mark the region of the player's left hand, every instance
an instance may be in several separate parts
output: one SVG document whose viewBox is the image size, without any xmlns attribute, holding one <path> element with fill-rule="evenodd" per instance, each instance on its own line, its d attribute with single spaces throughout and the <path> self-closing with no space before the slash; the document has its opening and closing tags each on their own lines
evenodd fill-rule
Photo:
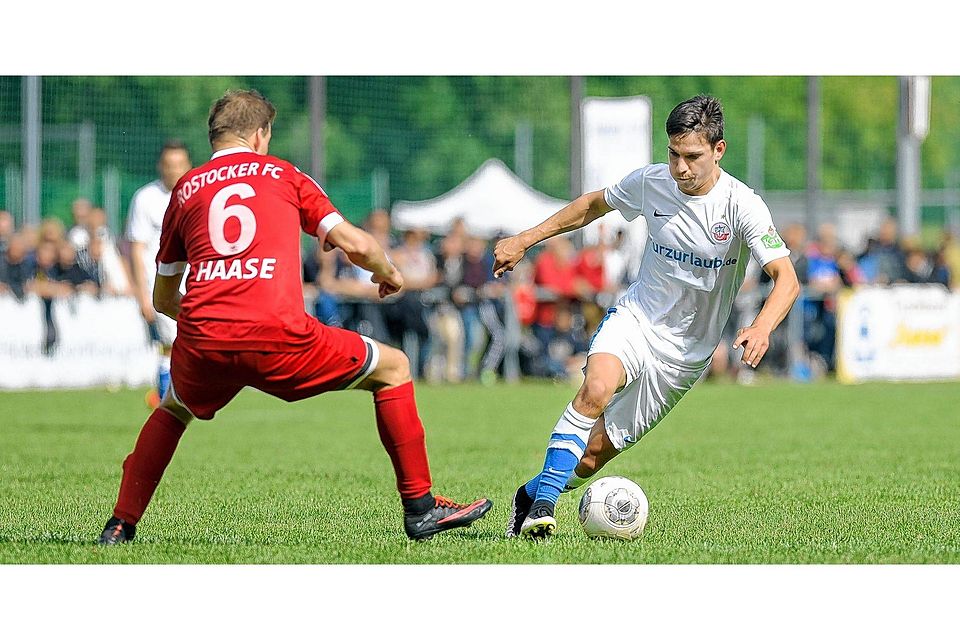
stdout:
<svg viewBox="0 0 960 640">
<path fill-rule="evenodd" d="M 736 349 L 743 346 L 743 352 L 741 358 L 741 362 L 755 368 L 759 363 L 767 351 L 769 346 L 770 331 L 752 324 L 751 326 L 739 329 L 737 337 L 732 344 L 732 348 Z"/>
<path fill-rule="evenodd" d="M 390 273 L 385 275 L 381 275 L 375 274 L 371 276 L 371 281 L 379 285 L 378 293 L 381 300 L 389 295 L 399 292 L 403 286 L 403 278 L 399 270 L 394 267 Z"/>
</svg>

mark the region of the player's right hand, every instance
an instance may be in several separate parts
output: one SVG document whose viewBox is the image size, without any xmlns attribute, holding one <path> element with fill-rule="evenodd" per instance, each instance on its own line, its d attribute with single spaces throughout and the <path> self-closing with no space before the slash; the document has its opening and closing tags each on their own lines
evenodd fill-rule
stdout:
<svg viewBox="0 0 960 640">
<path fill-rule="evenodd" d="M 153 323 L 156 319 L 156 312 L 151 301 L 148 302 L 141 300 L 139 305 L 141 314 L 144 320 L 148 324 Z"/>
<path fill-rule="evenodd" d="M 493 251 L 494 259 L 493 274 L 495 278 L 500 278 L 506 272 L 512 270 L 525 254 L 526 248 L 518 236 L 512 236 L 498 241 Z"/>
<path fill-rule="evenodd" d="M 386 275 L 375 274 L 371 276 L 371 281 L 380 285 L 378 292 L 380 299 L 382 299 L 389 295 L 395 294 L 401 290 L 403 286 L 403 277 L 399 270 L 392 266 L 392 271 Z"/>
</svg>

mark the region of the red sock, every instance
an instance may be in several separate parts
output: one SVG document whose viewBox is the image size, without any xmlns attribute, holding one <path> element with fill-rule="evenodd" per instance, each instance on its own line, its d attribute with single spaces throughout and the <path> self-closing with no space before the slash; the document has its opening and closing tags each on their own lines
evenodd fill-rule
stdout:
<svg viewBox="0 0 960 640">
<path fill-rule="evenodd" d="M 374 397 L 377 427 L 382 442 L 393 464 L 397 479 L 397 487 L 402 498 L 407 499 L 421 497 L 430 490 L 431 480 L 425 444 L 424 430 L 416 406 L 412 381 L 396 387 L 375 392 Z"/>
<path fill-rule="evenodd" d="M 139 435 L 133 452 L 125 458 L 123 465 L 123 475 L 118 498 L 113 515 L 135 525 L 143 515 L 186 427 L 180 420 L 164 409 L 155 409 L 144 425 Z"/>
</svg>

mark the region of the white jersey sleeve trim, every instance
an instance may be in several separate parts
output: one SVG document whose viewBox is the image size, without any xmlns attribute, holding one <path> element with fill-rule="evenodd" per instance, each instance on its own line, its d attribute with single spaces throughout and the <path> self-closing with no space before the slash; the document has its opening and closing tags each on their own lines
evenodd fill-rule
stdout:
<svg viewBox="0 0 960 640">
<path fill-rule="evenodd" d="M 333 246 L 326 243 L 326 236 L 331 230 L 339 224 L 345 221 L 342 215 L 337 212 L 332 212 L 325 215 L 320 221 L 316 230 L 316 235 L 320 244 L 327 251 L 331 250 Z"/>
<path fill-rule="evenodd" d="M 159 262 L 157 271 L 158 275 L 167 276 L 172 276 L 180 274 L 185 271 L 187 263 L 183 262 L 165 263 Z"/>
</svg>

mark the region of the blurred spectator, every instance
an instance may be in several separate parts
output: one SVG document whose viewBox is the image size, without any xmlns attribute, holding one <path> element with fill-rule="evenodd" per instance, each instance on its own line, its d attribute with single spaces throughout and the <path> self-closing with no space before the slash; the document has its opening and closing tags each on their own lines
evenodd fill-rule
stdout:
<svg viewBox="0 0 960 640">
<path fill-rule="evenodd" d="M 18 233 L 21 238 L 23 238 L 27 252 L 32 255 L 33 255 L 40 242 L 40 233 L 38 228 L 32 225 L 22 225 Z"/>
<path fill-rule="evenodd" d="M 866 251 L 859 257 L 858 262 L 867 282 L 879 284 L 887 284 L 899 281 L 904 281 L 904 269 L 905 256 L 898 243 L 897 223 L 893 218 L 887 217 L 881 224 L 876 237 L 868 239 Z"/>
<path fill-rule="evenodd" d="M 77 263 L 77 253 L 71 242 L 63 241 L 57 249 L 57 264 L 53 271 L 53 279 L 69 286 L 69 293 L 87 293 L 93 295 L 97 295 L 99 291 L 99 285 L 95 276 L 84 269 Z"/>
<path fill-rule="evenodd" d="M 339 248 L 335 252 L 335 269 L 323 269 L 320 274 L 321 289 L 337 297 L 339 301 L 339 313 L 345 328 L 385 343 L 391 343 L 383 312 L 384 303 L 379 298 L 377 285 L 371 282 L 372 273 L 352 264 Z M 389 256 L 391 245 L 389 216 L 386 211 L 379 209 L 369 213 L 363 224 L 364 229 L 373 235 Z"/>
<path fill-rule="evenodd" d="M 14 233 L 14 223 L 12 215 L 6 211 L 0 210 L 0 283 L 3 282 L 6 276 L 6 255 L 10 240 Z"/>
<path fill-rule="evenodd" d="M 903 274 L 904 279 L 907 283 L 920 284 L 929 283 L 933 268 L 932 264 L 923 250 L 918 247 L 914 246 L 905 251 L 904 270 Z"/>
<path fill-rule="evenodd" d="M 303 287 L 305 304 L 308 311 L 314 315 L 320 321 L 329 326 L 342 327 L 343 323 L 339 310 L 339 303 L 336 295 L 324 287 L 324 273 L 328 277 L 335 277 L 337 266 L 337 258 L 335 253 L 331 251 L 324 251 L 318 242 L 311 241 L 310 248 L 306 253 L 303 260 Z"/>
<path fill-rule="evenodd" d="M 127 296 L 132 295 L 132 289 L 127 271 L 115 247 L 107 240 L 98 235 L 93 235 L 90 240 L 85 253 L 88 264 L 84 269 L 93 276 L 100 288 L 100 294 L 110 296 Z"/>
<path fill-rule="evenodd" d="M 840 277 L 844 287 L 855 287 L 868 282 L 853 254 L 845 249 L 840 249 L 837 254 L 836 261 Z"/>
<path fill-rule="evenodd" d="M 43 218 L 41 223 L 37 240 L 37 248 L 44 242 L 52 242 L 55 246 L 59 246 L 62 241 L 66 239 L 66 234 L 64 225 L 58 218 Z"/>
<path fill-rule="evenodd" d="M 945 274 L 949 283 L 948 286 L 955 290 L 960 290 L 960 241 L 957 237 L 956 231 L 949 228 L 945 228 L 942 234 L 939 247 L 937 254 L 937 268 L 940 271 L 935 271 L 935 277 L 938 282 L 942 282 L 942 276 Z"/>
<path fill-rule="evenodd" d="M 820 365 L 829 371 L 835 368 L 834 358 L 836 335 L 836 295 L 844 285 L 840 267 L 837 261 L 839 248 L 835 226 L 826 222 L 819 227 L 816 241 L 807 248 L 807 282 L 804 301 L 805 339 L 809 349 L 813 354 L 817 354 L 822 361 Z"/>
<path fill-rule="evenodd" d="M 380 245 L 386 250 L 392 247 L 394 243 L 391 240 L 391 224 L 388 211 L 382 209 L 375 209 L 369 213 L 363 225 L 366 231 L 373 235 Z"/>
<path fill-rule="evenodd" d="M 441 281 L 436 265 L 436 259 L 426 243 L 428 235 L 425 230 L 407 230 L 403 234 L 401 243 L 391 251 L 390 258 L 403 276 L 404 287 L 392 304 L 383 306 L 388 329 L 393 337 L 393 343 L 402 345 L 408 336 L 415 336 L 417 341 L 417 352 L 410 360 L 415 364 L 412 374 L 422 380 L 429 359 L 431 338 L 427 316 L 427 306 L 429 302 L 424 293 L 436 286 Z"/>
<path fill-rule="evenodd" d="M 807 282 L 807 273 L 808 269 L 807 252 L 807 235 L 805 225 L 798 223 L 792 223 L 786 227 L 782 236 L 784 241 L 791 253 L 790 258 L 793 264 L 799 280 L 804 286 Z M 769 281 L 769 277 L 763 271 L 760 276 L 761 283 L 765 283 Z"/>
<path fill-rule="evenodd" d="M 532 327 L 533 332 L 543 348 L 550 342 L 554 330 L 556 305 L 559 300 L 572 301 L 576 296 L 574 283 L 577 279 L 574 266 L 575 250 L 570 240 L 562 236 L 556 236 L 544 242 L 544 248 L 534 261 L 534 282 L 537 286 L 537 306 Z"/>
<path fill-rule="evenodd" d="M 36 266 L 33 258 L 28 251 L 27 241 L 22 235 L 14 234 L 7 240 L 4 255 L 5 268 L 0 278 L 0 293 L 10 291 L 20 302 L 24 300 L 27 282 L 33 278 L 36 271 Z"/>
<path fill-rule="evenodd" d="M 947 288 L 951 288 L 951 270 L 947 261 L 947 255 L 944 249 L 940 248 L 933 254 L 931 273 L 928 279 L 928 282 L 942 285 Z"/>
<path fill-rule="evenodd" d="M 586 333 L 592 333 L 596 328 L 605 313 L 606 309 L 597 304 L 597 296 L 605 289 L 605 279 L 604 266 L 606 249 L 602 243 L 595 245 L 587 245 L 577 252 L 574 260 L 575 288 L 575 294 L 580 303 L 579 311 L 583 317 Z"/>
<path fill-rule="evenodd" d="M 459 218 L 454 221 L 448 234 L 441 239 L 436 254 L 437 267 L 441 280 L 441 284 L 446 290 L 446 294 L 438 303 L 433 320 L 436 330 L 436 337 L 442 347 L 439 378 L 451 382 L 458 382 L 462 380 L 464 367 L 464 331 L 459 311 L 452 298 L 454 290 L 461 283 L 464 255 L 467 237 L 463 220 Z"/>
<path fill-rule="evenodd" d="M 604 280 L 603 290 L 609 294 L 608 298 L 601 306 L 605 307 L 612 306 L 630 284 L 627 276 L 629 257 L 625 247 L 626 234 L 623 229 L 618 229 L 608 247 L 604 235 L 602 226 L 600 236 L 604 244 L 603 261 L 603 268 Z"/>
<path fill-rule="evenodd" d="M 574 316 L 568 303 L 559 303 L 555 310 L 555 325 L 549 341 L 545 346 L 542 364 L 544 368 L 540 375 L 566 381 L 577 378 L 581 368 L 585 365 L 588 346 L 587 336 L 582 329 L 575 326 Z"/>
<path fill-rule="evenodd" d="M 34 272 L 31 279 L 27 283 L 27 291 L 36 294 L 41 300 L 44 329 L 44 340 L 42 351 L 45 355 L 50 355 L 57 341 L 58 335 L 52 312 L 53 299 L 70 295 L 72 289 L 70 285 L 58 279 L 58 244 L 51 240 L 42 240 L 37 247 L 34 268 Z"/>
<path fill-rule="evenodd" d="M 497 319 L 498 314 L 496 309 L 490 307 L 491 285 L 494 279 L 492 275 L 493 257 L 486 240 L 478 237 L 468 237 L 465 242 L 465 248 L 462 256 L 459 280 L 454 282 L 451 298 L 461 316 L 464 338 L 463 379 L 479 377 L 484 368 L 482 351 L 489 351 L 489 346 L 496 342 L 502 345 L 502 325 Z M 487 350 L 482 343 L 485 331 L 488 335 Z"/>
<path fill-rule="evenodd" d="M 106 211 L 98 207 L 90 207 L 82 216 L 85 222 L 83 226 L 72 228 L 67 237 L 77 250 L 77 262 L 86 272 L 96 277 L 99 285 L 105 289 L 102 293 L 109 295 L 132 295 L 132 278 L 124 261 L 121 257 L 116 240 L 107 225 Z"/>
<path fill-rule="evenodd" d="M 93 210 L 93 206 L 89 199 L 83 198 L 77 198 L 71 204 L 71 212 L 73 225 L 66 234 L 67 239 L 71 242 L 78 252 L 86 248 L 89 238 L 90 217 Z"/>
<path fill-rule="evenodd" d="M 740 328 L 750 325 L 758 314 L 766 295 L 772 287 L 771 280 L 754 259 L 750 258 L 746 269 L 743 283 L 735 300 L 729 317 L 722 332 L 720 341 L 713 355 L 708 372 L 710 377 L 740 381 L 744 383 L 750 383 L 756 373 L 753 369 L 741 363 L 742 351 L 730 348 Z M 777 334 L 781 327 L 770 336 L 770 345 L 761 367 L 778 369 L 783 366 L 785 354 L 778 352 Z"/>
</svg>

